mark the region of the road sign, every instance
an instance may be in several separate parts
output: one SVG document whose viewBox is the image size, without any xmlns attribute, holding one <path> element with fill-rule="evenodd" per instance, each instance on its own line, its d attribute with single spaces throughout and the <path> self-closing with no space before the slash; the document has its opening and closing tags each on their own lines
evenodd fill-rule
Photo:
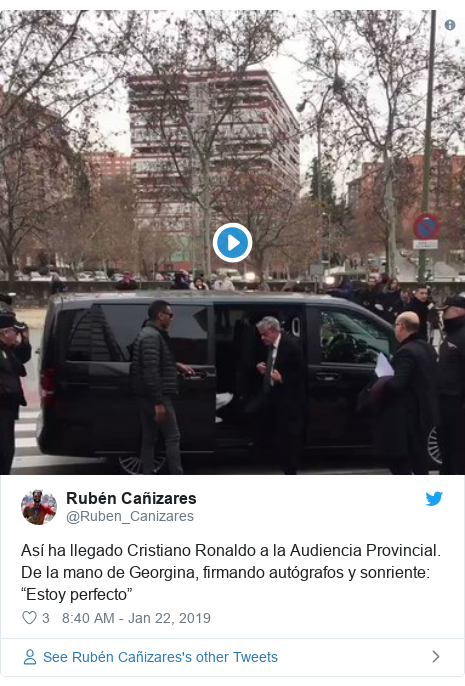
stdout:
<svg viewBox="0 0 465 686">
<path fill-rule="evenodd" d="M 437 250 L 439 246 L 439 240 L 415 240 L 413 244 L 413 250 Z"/>
<path fill-rule="evenodd" d="M 320 277 L 324 276 L 325 272 L 325 265 L 323 264 L 311 264 L 310 269 L 310 273 L 312 277 Z"/>
<path fill-rule="evenodd" d="M 414 226 L 414 234 L 419 241 L 432 241 L 438 238 L 440 229 L 439 219 L 436 215 L 429 213 L 421 214 L 415 221 Z"/>
</svg>

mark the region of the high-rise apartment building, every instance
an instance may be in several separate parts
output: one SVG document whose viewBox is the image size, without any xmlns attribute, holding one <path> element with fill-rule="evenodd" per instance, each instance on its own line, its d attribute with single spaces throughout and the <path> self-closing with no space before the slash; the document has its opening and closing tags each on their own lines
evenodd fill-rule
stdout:
<svg viewBox="0 0 465 686">
<path fill-rule="evenodd" d="M 54 255 L 53 232 L 54 212 L 71 198 L 79 166 L 79 156 L 71 147 L 66 130 L 59 115 L 38 102 L 27 99 L 16 101 L 14 96 L 3 90 L 0 85 L 0 150 L 2 161 L 0 168 L 0 232 L 2 236 L 3 251 L 0 246 L 0 266 L 8 265 L 11 272 L 14 265 L 21 266 L 29 261 L 35 263 L 38 254 L 44 250 Z"/>
<path fill-rule="evenodd" d="M 131 157 L 112 151 L 108 152 L 100 152 L 90 153 L 87 158 L 95 175 L 102 180 L 109 180 L 118 179 L 129 180 L 131 177 Z"/>
<path fill-rule="evenodd" d="M 240 75 L 200 70 L 174 77 L 170 84 L 151 76 L 133 77 L 129 82 L 133 175 L 139 203 L 139 228 L 149 230 L 160 230 L 192 237 L 199 219 L 199 205 L 189 197 L 195 195 L 203 201 L 208 191 L 210 199 L 217 185 L 223 183 L 233 169 L 267 175 L 292 193 L 298 195 L 300 183 L 300 139 L 298 122 L 267 71 L 255 70 Z M 207 141 L 213 141 L 211 148 Z"/>
</svg>

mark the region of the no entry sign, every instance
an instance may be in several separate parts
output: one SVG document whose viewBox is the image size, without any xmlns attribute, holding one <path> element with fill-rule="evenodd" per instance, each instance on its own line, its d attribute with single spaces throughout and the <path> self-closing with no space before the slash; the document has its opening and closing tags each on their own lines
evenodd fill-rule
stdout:
<svg viewBox="0 0 465 686">
<path fill-rule="evenodd" d="M 438 239 L 440 228 L 439 219 L 436 215 L 429 213 L 421 214 L 415 221 L 414 226 L 414 234 L 419 241 L 430 241 Z"/>
</svg>

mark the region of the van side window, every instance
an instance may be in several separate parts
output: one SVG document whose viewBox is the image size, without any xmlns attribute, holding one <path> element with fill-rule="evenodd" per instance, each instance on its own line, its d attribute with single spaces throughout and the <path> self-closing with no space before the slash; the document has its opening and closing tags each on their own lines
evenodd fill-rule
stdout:
<svg viewBox="0 0 465 686">
<path fill-rule="evenodd" d="M 322 354 L 322 363 L 329 363 L 375 365 L 380 351 L 389 357 L 391 353 L 392 334 L 376 322 L 357 312 L 340 310 L 330 308 L 321 310 L 320 327 L 320 342 Z"/>
<path fill-rule="evenodd" d="M 91 310 L 87 309 L 83 310 L 74 310 L 64 311 L 59 318 L 59 328 L 67 333 L 63 340 L 67 340 L 66 359 L 72 362 L 88 362 L 91 358 L 91 343 L 92 323 Z"/>
<path fill-rule="evenodd" d="M 65 313 L 70 319 L 67 325 L 69 330 L 67 357 L 68 361 L 113 362 L 130 362 L 133 344 L 147 318 L 148 304 L 131 304 L 95 304 L 88 310 L 82 310 Z M 174 306 L 173 309 L 175 316 L 169 332 L 173 342 L 177 360 L 190 364 L 206 365 L 208 357 L 208 312 L 205 306 Z"/>
<path fill-rule="evenodd" d="M 172 340 L 177 361 L 199 365 L 206 365 L 208 357 L 208 312 L 205 306 L 179 306 L 172 304 L 174 317 L 168 333 Z M 107 337 L 107 353 L 112 361 L 128 362 L 131 358 L 132 346 L 144 323 L 147 319 L 148 305 L 102 305 L 104 318 L 112 333 L 114 341 Z"/>
<path fill-rule="evenodd" d="M 208 365 L 208 309 L 204 306 L 179 306 L 172 303 L 172 309 L 174 313 L 174 318 L 169 330 L 169 334 L 173 342 L 175 352 L 177 361 L 189 364 L 198 365 Z"/>
</svg>

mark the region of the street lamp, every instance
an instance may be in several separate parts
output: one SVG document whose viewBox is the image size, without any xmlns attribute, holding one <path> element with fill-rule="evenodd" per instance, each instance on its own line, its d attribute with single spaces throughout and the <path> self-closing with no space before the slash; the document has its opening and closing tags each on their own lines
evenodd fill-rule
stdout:
<svg viewBox="0 0 465 686">
<path fill-rule="evenodd" d="M 310 105 L 313 110 L 316 122 L 317 142 L 317 173 L 318 177 L 317 192 L 317 196 L 319 208 L 319 218 L 320 230 L 323 230 L 323 225 L 326 215 L 323 209 L 323 189 L 322 166 L 322 136 L 323 118 L 326 111 L 327 100 L 329 95 L 333 90 L 333 86 L 328 86 L 323 96 L 319 108 L 312 101 L 307 98 L 295 108 L 300 115 L 305 111 L 307 105 Z M 323 245 L 321 242 L 319 253 L 319 259 L 322 264 L 323 261 Z"/>
<path fill-rule="evenodd" d="M 433 112 L 434 90 L 434 78 L 436 47 L 436 33 L 437 11 L 432 9 L 431 14 L 430 48 L 428 74 L 428 88 L 425 138 L 424 167 L 422 205 L 422 213 L 429 213 L 430 197 L 431 173 L 432 149 L 432 134 Z M 423 284 L 426 274 L 426 251 L 422 250 L 419 253 L 419 282 Z"/>
</svg>

